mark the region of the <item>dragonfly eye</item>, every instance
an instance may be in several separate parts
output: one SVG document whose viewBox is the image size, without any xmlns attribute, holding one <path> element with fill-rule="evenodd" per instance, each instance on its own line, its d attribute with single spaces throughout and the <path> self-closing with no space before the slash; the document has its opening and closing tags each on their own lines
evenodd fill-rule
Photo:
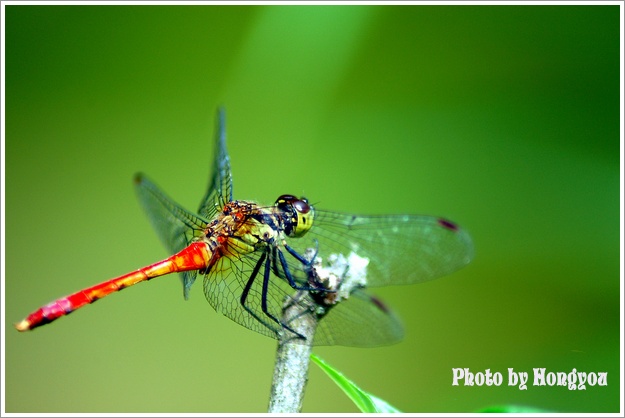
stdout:
<svg viewBox="0 0 625 418">
<path fill-rule="evenodd" d="M 284 194 L 277 198 L 276 203 L 277 204 L 293 202 L 294 201 L 299 199 L 296 196 L 288 194 Z"/>
<path fill-rule="evenodd" d="M 293 206 L 296 210 L 296 211 L 301 213 L 306 214 L 312 209 L 305 198 L 300 199 L 302 200 L 297 200 L 293 202 Z"/>
<path fill-rule="evenodd" d="M 309 204 L 307 198 L 298 198 L 292 195 L 281 195 L 276 201 L 276 207 L 283 213 L 284 225 L 284 230 L 287 235 L 293 237 L 299 237 L 305 234 L 311 228 L 314 216 L 314 210 Z"/>
</svg>

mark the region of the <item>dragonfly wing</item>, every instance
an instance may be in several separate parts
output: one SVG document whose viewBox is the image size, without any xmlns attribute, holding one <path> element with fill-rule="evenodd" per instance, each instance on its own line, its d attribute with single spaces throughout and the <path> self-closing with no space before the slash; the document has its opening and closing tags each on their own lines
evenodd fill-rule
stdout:
<svg viewBox="0 0 625 418">
<path fill-rule="evenodd" d="M 204 292 L 207 299 L 214 309 L 242 326 L 272 338 L 278 338 L 280 332 L 287 333 L 290 338 L 296 336 L 276 321 L 283 322 L 283 310 L 286 302 L 297 303 L 300 315 L 313 315 L 314 309 L 300 298 L 295 298 L 298 291 L 290 286 L 287 280 L 284 266 L 279 260 L 278 254 L 281 249 L 275 248 L 271 251 L 260 250 L 243 255 L 229 254 L 225 245 L 225 255 L 217 260 L 205 277 L 204 282 Z M 366 347 L 392 344 L 401 340 L 403 336 L 403 327 L 397 316 L 378 299 L 358 289 L 340 303 L 330 308 L 328 313 L 320 319 L 312 344 L 317 345 L 337 345 Z M 304 269 L 300 262 L 286 252 L 282 251 L 288 269 L 295 278 L 307 277 Z M 263 281 L 267 262 L 271 266 L 266 290 L 263 289 Z M 244 308 L 241 297 L 248 290 Z M 296 280 L 299 286 L 306 286 L 305 280 Z M 263 302 L 267 307 L 263 311 Z"/>
<path fill-rule="evenodd" d="M 374 216 L 361 216 L 316 210 L 312 229 L 301 238 L 291 239 L 288 243 L 302 253 L 311 248 L 315 248 L 318 241 L 319 257 L 326 258 L 332 254 L 343 254 L 346 258 L 352 252 L 360 257 L 368 259 L 367 272 L 367 286 L 382 286 L 386 285 L 419 283 L 450 274 L 469 263 L 473 256 L 473 245 L 469 234 L 457 225 L 444 219 L 430 216 L 406 215 Z"/>
<path fill-rule="evenodd" d="M 263 312 L 263 277 L 266 260 L 262 261 L 260 250 L 240 258 L 234 257 L 223 257 L 218 260 L 204 279 L 204 292 L 207 299 L 217 312 L 221 313 L 244 327 L 272 338 L 278 338 L 278 331 L 289 332 Z M 359 289 L 353 292 L 349 297 L 330 309 L 319 321 L 312 345 L 336 345 L 366 347 L 394 344 L 403 338 L 403 327 L 398 317 L 379 299 Z M 272 270 L 266 293 L 267 312 L 278 320 L 283 320 L 283 310 L 286 300 L 294 303 L 297 292 L 286 282 L 284 268 L 277 262 L 276 257 L 271 257 Z M 249 287 L 249 291 L 245 304 L 246 310 L 241 303 L 241 296 L 255 270 L 259 273 Z M 306 303 L 297 302 L 300 308 L 295 309 L 305 315 L 312 315 L 313 311 Z M 292 273 L 299 275 L 302 271 L 296 269 L 297 263 L 289 261 L 288 266 Z M 260 263 L 260 268 L 254 269 Z M 291 255 L 285 254 L 288 259 Z M 305 284 L 299 281 L 300 286 Z"/>
<path fill-rule="evenodd" d="M 232 201 L 233 187 L 230 160 L 226 147 L 225 116 L 225 109 L 219 108 L 217 116 L 217 124 L 214 159 L 212 177 L 210 181 L 210 186 L 201 202 L 198 213 L 203 217 L 207 219 L 213 219 L 217 213 L 221 212 L 225 204 Z"/>
<path fill-rule="evenodd" d="M 403 325 L 396 314 L 378 298 L 362 290 L 353 291 L 349 298 L 342 301 L 334 307 L 319 321 L 314 340 L 314 345 L 336 345 L 360 347 L 369 347 L 394 344 L 400 341 L 404 335 Z"/>
<path fill-rule="evenodd" d="M 204 292 L 207 299 L 214 309 L 241 325 L 249 329 L 272 338 L 278 338 L 277 332 L 281 330 L 281 325 L 270 318 L 262 309 L 263 299 L 264 292 L 266 295 L 267 312 L 279 321 L 282 317 L 282 309 L 287 296 L 295 294 L 295 290 L 291 288 L 285 280 L 275 276 L 274 272 L 270 272 L 270 279 L 268 283 L 267 291 L 263 292 L 263 281 L 266 260 L 261 259 L 263 252 L 260 250 L 243 256 L 225 256 L 218 259 L 204 279 Z M 241 303 L 241 297 L 259 262 L 261 264 L 253 281 L 249 286 L 249 291 L 245 303 L 246 309 Z"/>
<path fill-rule="evenodd" d="M 207 221 L 185 209 L 171 199 L 143 174 L 139 173 L 135 177 L 135 189 L 140 202 L 157 234 L 167 249 L 172 254 L 177 253 L 190 244 L 193 238 L 202 235 L 203 229 L 207 226 Z M 195 271 L 181 273 L 185 299 L 188 298 L 189 290 L 195 279 Z"/>
</svg>

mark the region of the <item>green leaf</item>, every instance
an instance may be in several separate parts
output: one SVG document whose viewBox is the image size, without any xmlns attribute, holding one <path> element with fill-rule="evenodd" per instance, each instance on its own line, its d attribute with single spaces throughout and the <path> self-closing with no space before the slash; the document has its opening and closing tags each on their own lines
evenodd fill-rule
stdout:
<svg viewBox="0 0 625 418">
<path fill-rule="evenodd" d="M 362 412 L 369 413 L 400 413 L 400 411 L 385 401 L 364 391 L 338 371 L 314 354 L 311 354 L 311 359 L 340 387 Z"/>
<path fill-rule="evenodd" d="M 476 412 L 480 413 L 553 413 L 553 411 L 546 410 L 532 407 L 516 405 L 497 405 L 493 406 L 487 407 L 481 409 Z"/>
</svg>

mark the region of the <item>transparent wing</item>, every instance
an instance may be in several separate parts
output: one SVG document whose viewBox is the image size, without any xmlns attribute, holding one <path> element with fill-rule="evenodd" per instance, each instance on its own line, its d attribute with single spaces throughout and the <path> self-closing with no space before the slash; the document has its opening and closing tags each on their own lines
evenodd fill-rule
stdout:
<svg viewBox="0 0 625 418">
<path fill-rule="evenodd" d="M 200 235 L 207 224 L 207 220 L 200 217 L 188 211 L 171 199 L 157 186 L 142 173 L 138 173 L 135 177 L 135 189 L 140 202 L 157 234 L 169 252 L 174 253 L 178 252 L 187 246 L 193 238 Z"/>
<path fill-rule="evenodd" d="M 167 248 L 172 254 L 181 250 L 190 243 L 193 238 L 200 236 L 207 223 L 215 217 L 232 198 L 232 180 L 229 157 L 225 145 L 225 113 L 224 109 L 219 109 L 217 115 L 216 141 L 212 177 L 209 188 L 200 205 L 199 215 L 195 215 L 177 204 L 142 174 L 138 174 L 135 178 L 136 189 L 139 199 L 159 237 Z M 181 273 L 184 296 L 188 300 L 190 288 L 196 277 L 195 271 Z"/>
<path fill-rule="evenodd" d="M 241 325 L 249 329 L 273 338 L 277 338 L 277 333 L 282 327 L 262 311 L 264 266 L 268 259 L 274 260 L 269 257 L 262 262 L 262 251 L 257 251 L 241 257 L 229 256 L 222 257 L 214 264 L 204 280 L 204 292 L 207 299 L 214 309 Z M 271 272 L 266 293 L 267 312 L 279 321 L 282 317 L 282 310 L 286 297 L 295 293 L 286 281 Z M 250 286 L 245 305 L 247 309 L 241 304 L 241 296 L 256 267 L 260 263 L 255 279 Z"/>
<path fill-rule="evenodd" d="M 315 248 L 318 240 L 319 256 L 324 258 L 331 254 L 342 254 L 347 256 L 352 252 L 369 260 L 367 268 L 367 287 L 417 283 L 426 281 L 450 274 L 469 263 L 473 256 L 473 245 L 469 234 L 454 223 L 438 217 L 410 215 L 362 216 L 316 210 L 313 225 L 310 231 L 301 238 L 290 239 L 288 243 L 302 255 L 308 248 Z"/>
<path fill-rule="evenodd" d="M 404 335 L 402 323 L 393 311 L 378 298 L 362 290 L 355 290 L 349 298 L 342 301 L 334 307 L 319 321 L 314 339 L 314 345 L 336 345 L 360 347 L 369 347 L 394 344 L 400 341 Z"/>
<path fill-rule="evenodd" d="M 225 109 L 219 108 L 217 116 L 217 123 L 215 148 L 212 177 L 210 181 L 210 186 L 200 204 L 198 212 L 200 216 L 210 220 L 214 218 L 217 213 L 221 212 L 225 204 L 232 200 L 233 192 L 233 187 L 231 169 L 229 156 L 226 147 L 225 116 Z"/>
<path fill-rule="evenodd" d="M 135 177 L 135 189 L 141 205 L 147 214 L 150 222 L 168 251 L 172 254 L 177 253 L 188 245 L 194 237 L 200 236 L 208 221 L 186 210 L 170 198 L 143 174 L 139 173 Z M 195 279 L 196 273 L 192 271 L 181 273 L 185 298 L 188 298 L 189 289 Z"/>
<path fill-rule="evenodd" d="M 244 327 L 272 338 L 278 338 L 278 331 L 289 333 L 262 310 L 264 292 L 267 312 L 276 319 L 282 320 L 285 301 L 293 301 L 297 291 L 290 286 L 284 278 L 286 274 L 278 260 L 275 252 L 268 252 L 264 261 L 260 250 L 241 257 L 232 256 L 221 257 L 204 278 L 204 292 L 207 299 L 217 312 L 221 313 Z M 403 339 L 403 327 L 397 316 L 378 299 L 360 290 L 356 290 L 349 297 L 330 309 L 328 313 L 320 319 L 312 345 L 337 345 L 366 347 L 393 344 Z M 303 275 L 303 266 L 289 254 L 283 251 L 289 270 L 296 276 Z M 272 266 L 266 292 L 263 291 L 263 277 L 268 259 Z M 241 296 L 255 270 L 257 274 L 250 287 L 245 303 L 246 310 L 241 303 Z M 301 312 L 307 316 L 313 314 L 309 308 L 301 306 Z M 299 281 L 300 286 L 306 283 Z"/>
</svg>

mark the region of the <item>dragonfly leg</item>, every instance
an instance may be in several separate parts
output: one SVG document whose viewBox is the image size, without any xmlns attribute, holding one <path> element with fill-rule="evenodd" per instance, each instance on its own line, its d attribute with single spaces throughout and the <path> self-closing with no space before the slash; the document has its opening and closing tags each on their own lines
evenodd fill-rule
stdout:
<svg viewBox="0 0 625 418">
<path fill-rule="evenodd" d="M 331 293 L 335 292 L 335 290 L 327 289 L 319 282 L 317 274 L 313 267 L 313 264 L 318 252 L 318 241 L 314 256 L 310 260 L 306 259 L 286 244 L 284 246 L 290 254 L 304 265 L 304 270 L 309 278 L 309 282 L 313 282 L 311 286 L 301 286 L 296 283 L 289 269 L 285 258 L 282 252 L 278 248 L 278 257 L 287 279 L 291 287 L 298 290 Z"/>
<path fill-rule="evenodd" d="M 259 272 L 261 266 L 265 263 L 265 269 L 261 297 L 261 308 L 264 314 L 266 315 L 282 327 L 295 334 L 299 338 L 305 339 L 305 337 L 293 330 L 288 325 L 284 324 L 271 315 L 267 308 L 267 300 L 268 282 L 271 265 L 270 261 L 264 262 L 267 258 L 267 253 L 263 252 L 253 270 L 244 288 L 240 298 L 240 302 L 243 307 L 253 318 L 278 335 L 280 330 L 273 326 L 263 319 L 247 305 L 247 299 L 252 286 Z"/>
<path fill-rule="evenodd" d="M 259 259 L 250 276 L 244 288 L 240 298 L 240 302 L 244 309 L 254 318 L 262 324 L 273 331 L 277 333 L 279 331 L 271 326 L 262 319 L 252 310 L 246 304 L 249 292 L 257 276 L 260 269 L 266 258 L 266 254 L 267 253 L 263 252 Z M 265 297 L 263 294 L 263 300 Z"/>
<path fill-rule="evenodd" d="M 266 315 L 274 321 L 279 324 L 285 329 L 286 329 L 294 334 L 299 338 L 306 340 L 306 337 L 294 330 L 286 324 L 274 317 L 269 311 L 267 305 L 267 296 L 271 270 L 271 258 L 268 258 L 265 264 L 265 268 L 264 275 L 262 291 L 261 308 L 263 312 Z"/>
<path fill-rule="evenodd" d="M 314 255 L 309 259 L 308 259 L 301 255 L 295 250 L 287 244 L 285 242 L 284 246 L 287 251 L 295 258 L 299 261 L 305 266 L 307 267 L 311 267 L 318 254 L 319 246 L 318 240 L 315 239 L 315 244 L 316 246 Z"/>
</svg>

